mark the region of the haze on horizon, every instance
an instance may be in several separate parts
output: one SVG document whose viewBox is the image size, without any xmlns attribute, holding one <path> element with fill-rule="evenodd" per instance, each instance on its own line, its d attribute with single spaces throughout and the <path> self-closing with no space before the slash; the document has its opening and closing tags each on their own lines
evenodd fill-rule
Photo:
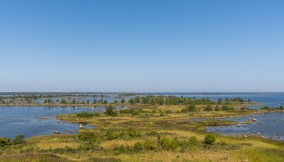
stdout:
<svg viewBox="0 0 284 162">
<path fill-rule="evenodd" d="M 89 0 L 82 1 L 74 0 L 48 1 L 26 0 L 5 0 L 0 2 L 0 92 L 62 92 L 162 92 L 284 92 L 284 86 L 283 64 L 284 58 L 284 1 L 278 0 L 271 1 L 263 0 L 239 0 L 233 1 L 221 0 L 217 1 L 205 0 L 196 1 L 180 0 L 145 0 L 141 1 L 129 0 L 99 0 L 95 1 Z"/>
</svg>

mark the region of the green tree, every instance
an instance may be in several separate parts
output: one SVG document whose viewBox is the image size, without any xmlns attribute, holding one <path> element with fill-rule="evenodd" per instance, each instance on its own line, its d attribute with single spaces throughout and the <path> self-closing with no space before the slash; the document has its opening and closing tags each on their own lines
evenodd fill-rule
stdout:
<svg viewBox="0 0 284 162">
<path fill-rule="evenodd" d="M 127 101 L 131 104 L 134 104 L 134 99 L 132 98 Z"/>
<path fill-rule="evenodd" d="M 111 106 L 107 106 L 105 113 L 105 115 L 110 116 L 116 116 L 117 115 L 117 111 L 116 113 L 115 108 Z"/>
<path fill-rule="evenodd" d="M 124 104 L 125 103 L 125 99 L 121 99 L 121 104 Z"/>
<path fill-rule="evenodd" d="M 225 104 L 230 104 L 231 102 L 229 98 L 225 98 Z"/>
<path fill-rule="evenodd" d="M 217 102 L 218 105 L 221 105 L 222 103 L 222 99 L 220 97 Z"/>
<path fill-rule="evenodd" d="M 135 97 L 134 101 L 135 103 L 139 103 L 140 102 L 140 98 L 138 96 L 136 97 Z"/>
<path fill-rule="evenodd" d="M 64 99 L 63 98 L 60 102 L 60 104 L 67 104 L 67 101 Z"/>
</svg>

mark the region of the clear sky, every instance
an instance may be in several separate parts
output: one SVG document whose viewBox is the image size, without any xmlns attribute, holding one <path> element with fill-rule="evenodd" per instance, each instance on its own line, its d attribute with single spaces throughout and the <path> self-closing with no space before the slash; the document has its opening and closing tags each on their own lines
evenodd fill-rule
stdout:
<svg viewBox="0 0 284 162">
<path fill-rule="evenodd" d="M 279 0 L 0 0 L 0 91 L 4 92 L 17 91 L 65 91 L 150 92 L 245 92 L 284 91 L 284 0 Z"/>
</svg>

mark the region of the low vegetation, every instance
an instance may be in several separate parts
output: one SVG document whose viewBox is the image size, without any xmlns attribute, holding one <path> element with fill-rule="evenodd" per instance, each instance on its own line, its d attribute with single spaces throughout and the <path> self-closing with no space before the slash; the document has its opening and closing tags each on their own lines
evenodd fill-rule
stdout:
<svg viewBox="0 0 284 162">
<path fill-rule="evenodd" d="M 83 112 L 78 114 L 57 115 L 58 119 L 66 121 L 81 123 L 88 123 L 95 127 L 92 129 L 81 129 L 78 135 L 54 135 L 34 137 L 25 140 L 21 135 L 14 139 L 0 138 L 0 158 L 9 161 L 19 161 L 22 157 L 30 161 L 126 161 L 130 162 L 135 161 L 224 161 L 267 161 L 280 162 L 284 161 L 284 143 L 282 142 L 265 139 L 258 136 L 226 136 L 214 133 L 209 133 L 204 130 L 209 126 L 223 126 L 237 123 L 231 121 L 217 120 L 216 117 L 229 117 L 247 115 L 251 115 L 254 111 L 244 108 L 249 101 L 245 101 L 240 98 L 212 101 L 205 99 L 193 99 L 171 97 L 165 98 L 161 96 L 134 97 L 128 108 L 119 110 L 109 104 L 105 112 L 100 114 Z"/>
</svg>

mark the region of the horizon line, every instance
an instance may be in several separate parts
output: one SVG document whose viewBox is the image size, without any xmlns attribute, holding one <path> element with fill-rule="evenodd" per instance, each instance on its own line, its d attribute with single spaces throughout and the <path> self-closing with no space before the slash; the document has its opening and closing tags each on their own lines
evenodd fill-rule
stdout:
<svg viewBox="0 0 284 162">
<path fill-rule="evenodd" d="M 140 92 L 130 91 L 126 92 L 112 91 L 77 91 L 18 91 L 20 92 L 13 91 L 9 92 L 5 91 L 7 92 L 0 92 L 0 94 L 3 93 L 110 93 L 114 94 L 119 93 L 123 94 L 124 93 L 131 93 L 144 94 L 151 93 L 149 94 L 164 93 L 168 93 L 177 94 L 175 93 L 184 94 L 197 94 L 206 93 L 210 94 L 219 93 L 284 93 L 284 91 L 261 91 L 257 92 L 249 91 L 231 91 L 223 92 L 225 91 L 205 92 L 187 92 L 169 91 L 165 91 L 147 92 Z"/>
</svg>

